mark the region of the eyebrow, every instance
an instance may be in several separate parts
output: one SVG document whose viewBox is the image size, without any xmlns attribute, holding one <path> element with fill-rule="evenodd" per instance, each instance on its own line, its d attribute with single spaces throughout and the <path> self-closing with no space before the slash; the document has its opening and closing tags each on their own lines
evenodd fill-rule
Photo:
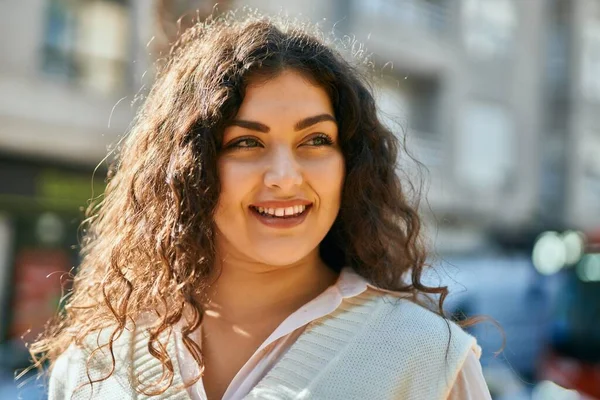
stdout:
<svg viewBox="0 0 600 400">
<path fill-rule="evenodd" d="M 331 114 L 325 113 L 305 118 L 297 122 L 294 126 L 294 131 L 299 131 L 307 128 L 321 122 L 328 121 L 336 123 L 338 122 L 336 120 Z M 238 126 L 247 129 L 264 133 L 270 132 L 270 128 L 266 125 L 260 122 L 237 119 L 235 119 L 228 124 L 231 126 Z"/>
</svg>

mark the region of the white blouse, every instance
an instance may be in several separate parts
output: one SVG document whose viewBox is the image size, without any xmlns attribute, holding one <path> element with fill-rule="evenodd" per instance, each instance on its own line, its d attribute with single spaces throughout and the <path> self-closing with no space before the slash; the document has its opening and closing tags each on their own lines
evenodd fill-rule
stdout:
<svg viewBox="0 0 600 400">
<path fill-rule="evenodd" d="M 302 333 L 309 323 L 336 310 L 341 303 L 343 299 L 356 296 L 367 290 L 374 290 L 397 294 L 370 285 L 364 278 L 357 274 L 350 268 L 344 268 L 341 273 L 336 283 L 328 288 L 318 296 L 300 308 L 281 323 L 275 330 L 261 345 L 234 377 L 224 394 L 222 400 L 235 400 L 240 399 L 247 395 L 252 389 L 265 375 Z M 467 357 L 450 393 L 449 400 L 491 400 L 490 394 L 482 374 L 481 366 L 478 359 L 479 355 L 472 351 Z M 176 331 L 177 336 L 177 355 L 184 382 L 188 382 L 198 375 L 198 369 L 195 361 L 184 345 L 179 331 Z M 187 389 L 190 396 L 193 400 L 206 400 L 206 395 L 201 378 L 192 386 Z"/>
</svg>

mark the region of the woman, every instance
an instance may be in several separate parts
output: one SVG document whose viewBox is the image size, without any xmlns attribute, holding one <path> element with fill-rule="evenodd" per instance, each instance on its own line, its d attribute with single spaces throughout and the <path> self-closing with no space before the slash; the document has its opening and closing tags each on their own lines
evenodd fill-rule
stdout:
<svg viewBox="0 0 600 400">
<path fill-rule="evenodd" d="M 229 17 L 190 28 L 174 47 L 125 142 L 104 199 L 90 219 L 83 246 L 83 260 L 65 310 L 31 350 L 51 362 L 50 399 L 116 399 L 153 397 L 173 399 L 446 399 L 489 399 L 478 360 L 479 350 L 474 339 L 441 315 L 447 289 L 430 287 L 420 283 L 426 257 L 419 241 L 419 217 L 406 198 L 396 172 L 398 145 L 394 135 L 379 122 L 373 97 L 353 67 L 331 47 L 302 28 L 278 24 L 257 16 L 239 22 Z M 436 313 L 420 305 L 421 295 L 440 295 Z"/>
</svg>

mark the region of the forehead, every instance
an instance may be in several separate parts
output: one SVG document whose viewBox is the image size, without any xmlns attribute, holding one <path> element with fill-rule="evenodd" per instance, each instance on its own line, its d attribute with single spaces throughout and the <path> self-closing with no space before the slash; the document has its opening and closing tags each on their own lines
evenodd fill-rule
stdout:
<svg viewBox="0 0 600 400">
<path fill-rule="evenodd" d="M 271 79 L 254 82 L 250 82 L 246 89 L 245 95 L 237 116 L 241 118 L 246 117 L 263 118 L 286 117 L 303 117 L 327 112 L 333 114 L 333 108 L 329 96 L 325 90 L 300 73 L 292 70 L 286 70 Z"/>
</svg>

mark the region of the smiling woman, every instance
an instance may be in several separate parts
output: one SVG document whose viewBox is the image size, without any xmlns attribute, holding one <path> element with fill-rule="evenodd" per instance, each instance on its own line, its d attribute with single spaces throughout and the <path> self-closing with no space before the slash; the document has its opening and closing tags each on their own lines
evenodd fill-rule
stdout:
<svg viewBox="0 0 600 400">
<path fill-rule="evenodd" d="M 399 146 L 395 137 L 378 119 L 373 97 L 353 66 L 309 28 L 253 15 L 240 21 L 228 16 L 194 26 L 176 43 L 130 133 L 112 173 L 103 202 L 92 210 L 82 248 L 83 260 L 64 310 L 30 349 L 37 365 L 51 361 L 50 399 L 126 398 L 213 399 L 490 399 L 478 361 L 479 349 L 474 338 L 442 315 L 447 288 L 421 284 L 426 255 L 420 243 L 418 213 L 408 203 L 396 171 Z M 431 310 L 422 304 L 422 295 L 439 295 L 438 308 Z"/>
</svg>

